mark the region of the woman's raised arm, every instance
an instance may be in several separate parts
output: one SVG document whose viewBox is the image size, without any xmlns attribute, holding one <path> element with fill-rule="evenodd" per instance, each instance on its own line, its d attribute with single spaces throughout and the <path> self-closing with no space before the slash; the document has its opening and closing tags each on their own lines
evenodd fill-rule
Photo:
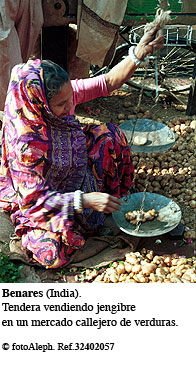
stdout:
<svg viewBox="0 0 196 368">
<path fill-rule="evenodd" d="M 137 67 L 137 63 L 134 62 L 134 58 L 129 55 L 123 60 L 118 64 L 112 68 L 109 72 L 105 74 L 105 78 L 108 90 L 108 92 L 112 92 L 114 90 L 119 88 L 132 76 L 135 71 Z M 163 47 L 164 39 L 162 31 L 159 30 L 159 26 L 155 26 L 149 31 L 144 34 L 139 43 L 134 50 L 134 55 L 137 59 L 142 61 L 148 54 L 152 53 L 154 49 L 160 49 Z"/>
</svg>

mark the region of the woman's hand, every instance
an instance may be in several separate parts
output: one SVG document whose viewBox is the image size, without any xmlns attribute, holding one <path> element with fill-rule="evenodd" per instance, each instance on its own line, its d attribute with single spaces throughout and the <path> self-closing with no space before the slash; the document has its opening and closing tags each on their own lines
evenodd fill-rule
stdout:
<svg viewBox="0 0 196 368">
<path fill-rule="evenodd" d="M 118 198 L 115 197 L 106 193 L 97 192 L 93 192 L 91 193 L 86 193 L 82 194 L 83 207 L 86 208 L 90 208 L 99 212 L 102 212 L 106 214 L 112 213 L 117 211 L 120 210 L 121 202 Z"/>
<path fill-rule="evenodd" d="M 159 25 L 152 28 L 152 29 L 144 33 L 144 34 L 139 43 L 136 47 L 134 51 L 135 55 L 138 59 L 143 60 L 148 54 L 153 52 L 153 50 L 158 50 L 164 47 L 164 38 L 163 31 L 161 30 L 159 30 Z"/>
<path fill-rule="evenodd" d="M 137 68 L 136 64 L 133 62 L 129 56 L 128 56 L 119 63 L 120 64 L 115 65 L 108 73 L 104 74 L 107 87 L 109 93 L 119 88 L 132 76 L 134 72 Z M 135 56 L 142 61 L 149 53 L 152 53 L 153 49 L 161 49 L 164 44 L 164 39 L 162 31 L 159 30 L 159 26 L 155 26 L 149 31 L 144 34 L 139 43 L 136 47 L 134 51 Z"/>
</svg>

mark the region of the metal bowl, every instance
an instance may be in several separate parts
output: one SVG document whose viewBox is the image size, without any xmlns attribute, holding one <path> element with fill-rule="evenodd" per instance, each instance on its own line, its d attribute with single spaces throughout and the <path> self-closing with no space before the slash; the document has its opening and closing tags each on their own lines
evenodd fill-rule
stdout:
<svg viewBox="0 0 196 368">
<path fill-rule="evenodd" d="M 142 192 L 132 194 L 121 199 L 122 203 L 120 211 L 113 213 L 113 218 L 118 227 L 124 232 L 131 235 L 141 237 L 151 237 L 161 235 L 170 231 L 176 227 L 180 223 L 181 217 L 181 209 L 175 202 L 168 198 L 158 194 L 146 192 L 145 196 L 144 207 L 145 212 L 154 208 L 158 216 L 151 221 L 147 221 L 141 224 L 138 230 L 136 232 L 136 225 L 132 224 L 125 218 L 125 214 L 129 211 L 139 210 L 141 209 L 142 201 L 145 194 Z"/>
<path fill-rule="evenodd" d="M 168 150 L 175 142 L 175 133 L 171 130 L 165 125 L 159 122 L 148 119 L 135 119 L 133 120 L 129 120 L 121 124 L 120 128 L 124 133 L 129 143 L 132 152 L 142 152 L 146 153 L 161 152 Z M 134 140 L 136 136 L 146 137 L 147 141 L 144 145 L 138 145 L 134 144 Z"/>
</svg>

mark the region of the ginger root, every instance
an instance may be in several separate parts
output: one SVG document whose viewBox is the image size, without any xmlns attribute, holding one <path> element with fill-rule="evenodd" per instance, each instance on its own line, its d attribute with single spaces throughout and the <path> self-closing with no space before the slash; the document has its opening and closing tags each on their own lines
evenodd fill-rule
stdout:
<svg viewBox="0 0 196 368">
<path fill-rule="evenodd" d="M 157 215 L 155 211 L 155 209 L 152 209 L 146 212 L 142 210 L 140 210 L 130 211 L 125 214 L 125 218 L 132 224 L 133 224 L 137 225 L 139 221 L 140 222 L 152 221 Z"/>
</svg>

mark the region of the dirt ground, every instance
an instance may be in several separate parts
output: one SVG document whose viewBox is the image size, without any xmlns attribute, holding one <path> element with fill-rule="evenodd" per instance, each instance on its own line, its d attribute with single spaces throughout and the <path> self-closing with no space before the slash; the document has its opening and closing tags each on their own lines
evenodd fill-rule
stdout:
<svg viewBox="0 0 196 368">
<path fill-rule="evenodd" d="M 195 119 L 195 117 L 187 117 L 185 109 L 188 99 L 188 92 L 178 95 L 178 100 L 171 96 L 170 97 L 162 95 L 156 105 L 154 101 L 154 96 L 149 93 L 141 95 L 140 91 L 127 85 L 123 85 L 121 89 L 112 93 L 108 98 L 100 98 L 77 107 L 76 114 L 82 125 L 93 123 L 98 124 L 106 122 L 111 122 L 119 125 L 125 121 L 129 120 L 134 117 L 141 118 L 145 117 L 162 122 L 171 127 L 171 121 L 177 120 L 186 125 Z M 33 267 L 24 265 L 23 269 L 22 282 L 79 282 L 81 279 L 80 275 L 85 273 L 85 268 L 76 268 L 56 270 L 44 270 L 39 267 Z M 196 242 L 193 236 L 188 245 L 186 238 L 183 242 L 183 237 L 177 240 L 164 236 L 159 238 L 159 246 L 155 238 L 145 238 L 141 245 L 147 249 L 153 249 L 156 255 L 166 253 L 172 254 L 174 253 L 188 257 L 196 256 Z M 180 195 L 177 190 L 177 195 L 173 194 L 171 185 L 164 188 L 160 187 L 160 191 L 156 188 L 156 192 L 174 199 L 179 205 L 182 211 L 182 223 L 185 227 L 186 231 L 195 230 L 196 218 L 196 209 L 189 206 L 191 198 L 186 202 L 182 188 Z M 136 178 L 140 180 L 140 184 L 143 183 L 139 175 L 137 166 L 142 158 L 149 159 L 149 154 L 139 154 L 139 161 L 134 157 L 133 159 L 136 165 Z M 189 172 L 189 182 L 185 184 L 187 189 L 191 180 L 196 184 L 194 170 L 192 170 L 193 174 L 192 177 Z M 142 191 L 142 187 L 138 184 L 139 188 L 136 187 L 138 191 Z M 179 97 L 183 104 L 179 104 Z M 141 103 L 137 110 L 139 100 Z M 195 151 L 189 155 L 194 156 Z M 195 191 L 195 185 L 191 187 Z"/>
</svg>

